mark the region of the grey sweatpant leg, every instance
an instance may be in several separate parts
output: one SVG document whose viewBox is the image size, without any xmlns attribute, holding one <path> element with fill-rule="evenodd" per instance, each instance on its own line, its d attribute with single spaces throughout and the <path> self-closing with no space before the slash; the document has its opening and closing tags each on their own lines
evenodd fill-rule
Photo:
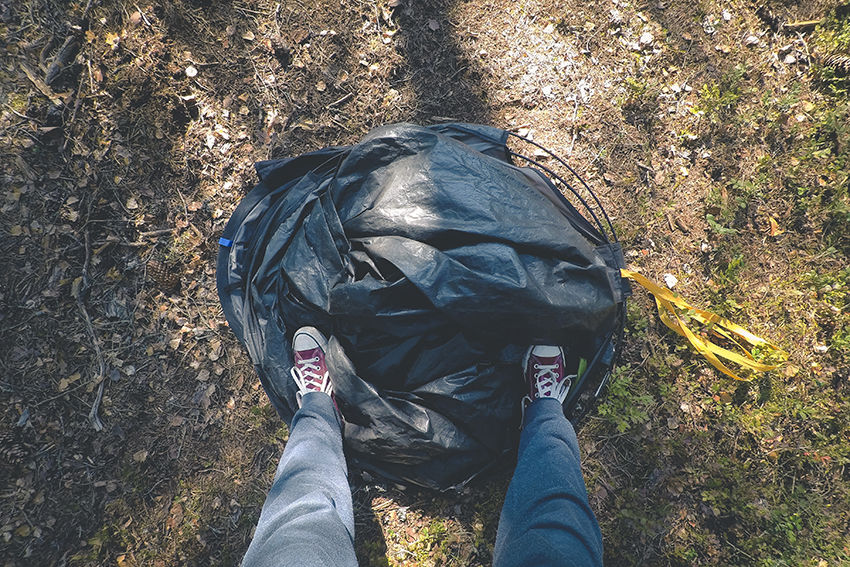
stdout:
<svg viewBox="0 0 850 567">
<path fill-rule="evenodd" d="M 573 427 L 565 417 L 560 403 L 554 399 L 539 399 L 532 402 L 526 410 L 524 428 L 521 434 L 518 461 L 501 514 L 494 553 L 494 567 L 573 566 L 601 566 L 603 553 L 601 532 L 596 519 L 589 506 L 586 489 L 581 471 L 579 447 Z"/>
<path fill-rule="evenodd" d="M 295 415 L 291 425 L 289 438 L 275 476 L 274 482 L 263 507 L 255 534 L 242 563 L 243 567 L 307 567 L 311 566 L 334 567 L 339 566 L 352 567 L 357 565 L 353 541 L 354 535 L 354 522 L 352 498 L 347 478 L 347 468 L 343 451 L 340 423 L 332 399 L 326 394 L 317 392 L 304 395 L 301 408 Z"/>
</svg>

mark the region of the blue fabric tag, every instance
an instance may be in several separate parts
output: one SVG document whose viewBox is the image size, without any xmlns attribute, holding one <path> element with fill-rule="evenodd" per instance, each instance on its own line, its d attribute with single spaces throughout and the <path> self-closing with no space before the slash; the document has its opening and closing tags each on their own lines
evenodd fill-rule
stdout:
<svg viewBox="0 0 850 567">
<path fill-rule="evenodd" d="M 230 247 L 233 245 L 233 241 L 221 237 L 219 240 L 219 244 L 222 246 L 226 247 Z"/>
</svg>

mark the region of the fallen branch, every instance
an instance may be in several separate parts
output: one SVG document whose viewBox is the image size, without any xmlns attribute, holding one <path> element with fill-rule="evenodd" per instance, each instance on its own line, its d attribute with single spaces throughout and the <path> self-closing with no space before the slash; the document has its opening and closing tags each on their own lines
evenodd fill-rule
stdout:
<svg viewBox="0 0 850 567">
<path fill-rule="evenodd" d="M 79 49 L 79 45 L 73 36 L 68 36 L 48 68 L 45 79 L 45 83 L 50 87 L 59 78 L 63 71 L 73 60 L 76 56 Z"/>
<path fill-rule="evenodd" d="M 83 21 L 86 21 L 93 2 L 93 0 L 88 0 L 87 4 L 84 10 L 82 18 Z"/>
<path fill-rule="evenodd" d="M 84 302 L 84 294 L 88 287 L 88 268 L 91 257 L 90 239 L 88 230 L 86 230 L 85 237 L 85 241 L 86 255 L 81 277 L 72 286 L 72 293 L 82 314 L 89 335 L 95 350 L 97 356 L 99 367 L 99 372 L 95 379 L 99 384 L 98 392 L 94 403 L 89 414 L 89 419 L 96 431 L 101 431 L 105 428 L 98 416 L 99 406 L 101 402 L 105 385 L 105 370 L 106 366 L 102 352 L 100 348 L 94 328 Z"/>
<path fill-rule="evenodd" d="M 786 23 L 782 26 L 782 30 L 797 31 L 804 31 L 809 30 L 814 28 L 824 20 L 810 20 L 808 21 L 802 21 Z"/>
<path fill-rule="evenodd" d="M 178 229 L 174 228 L 167 229 L 163 229 L 151 231 L 144 232 L 140 232 L 139 235 L 141 238 L 156 237 L 167 235 L 174 233 Z"/>
</svg>

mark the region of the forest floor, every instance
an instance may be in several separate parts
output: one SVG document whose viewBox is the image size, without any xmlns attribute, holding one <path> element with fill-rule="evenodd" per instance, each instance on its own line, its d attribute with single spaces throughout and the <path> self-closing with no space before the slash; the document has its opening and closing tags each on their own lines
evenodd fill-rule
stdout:
<svg viewBox="0 0 850 567">
<path fill-rule="evenodd" d="M 237 565 L 246 550 L 289 432 L 271 408 L 244 350 L 226 324 L 218 301 L 214 275 L 218 238 L 233 209 L 256 182 L 254 162 L 357 141 L 376 126 L 403 121 L 424 124 L 452 121 L 483 123 L 521 133 L 561 155 L 587 180 L 614 221 L 631 269 L 671 285 L 692 303 L 728 317 L 790 353 L 781 369 L 742 383 L 723 376 L 660 323 L 652 297 L 638 288 L 630 300 L 624 354 L 606 397 L 578 431 L 588 492 L 603 531 L 607 565 L 850 565 L 850 196 L 850 4 L 824 0 L 646 0 L 282 0 L 176 0 L 114 1 L 2 0 L 0 4 L 0 176 L 0 561 L 4 566 L 103 565 Z M 507 478 L 475 486 L 454 497 L 388 485 L 353 470 L 358 556 L 362 565 L 489 565 Z"/>
</svg>

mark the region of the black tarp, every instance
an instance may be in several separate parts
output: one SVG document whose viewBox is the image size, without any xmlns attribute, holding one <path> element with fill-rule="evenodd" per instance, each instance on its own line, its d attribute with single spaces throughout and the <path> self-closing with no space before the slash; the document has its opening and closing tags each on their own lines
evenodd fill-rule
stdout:
<svg viewBox="0 0 850 567">
<path fill-rule="evenodd" d="M 349 462 L 389 479 L 444 490 L 510 470 L 515 461 L 524 384 L 519 362 L 528 345 L 541 343 L 566 345 L 575 366 L 580 356 L 610 370 L 613 334 L 621 320 L 625 292 L 619 272 L 621 257 L 618 245 L 609 243 L 537 170 L 512 165 L 505 131 L 460 123 L 428 127 L 400 124 L 377 128 L 357 145 L 325 149 L 293 158 L 257 163 L 260 182 L 241 202 L 223 232 L 217 270 L 219 294 L 229 324 L 248 351 L 272 404 L 288 424 L 296 410 L 295 385 L 290 376 L 292 335 L 300 326 L 314 325 L 329 337 L 328 365 L 345 424 L 344 437 Z M 565 407 L 575 407 L 579 388 L 575 388 Z"/>
</svg>

